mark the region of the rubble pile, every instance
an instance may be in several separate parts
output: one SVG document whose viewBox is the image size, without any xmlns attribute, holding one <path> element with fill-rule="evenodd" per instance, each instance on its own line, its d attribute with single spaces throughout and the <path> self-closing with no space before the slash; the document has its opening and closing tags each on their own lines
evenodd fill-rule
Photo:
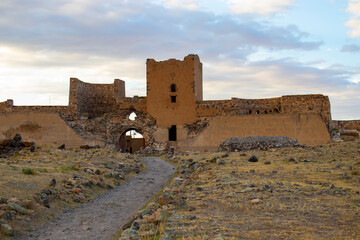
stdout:
<svg viewBox="0 0 360 240">
<path fill-rule="evenodd" d="M 6 139 L 0 140 L 0 157 L 4 157 L 11 156 L 19 151 L 24 148 L 29 147 L 31 151 L 34 151 L 35 149 L 35 143 L 33 142 L 26 142 L 22 141 L 22 137 L 20 134 L 16 134 L 12 139 Z"/>
<path fill-rule="evenodd" d="M 228 151 L 230 152 L 239 151 L 254 150 L 255 149 L 266 150 L 270 148 L 293 147 L 305 147 L 299 144 L 296 140 L 283 136 L 249 136 L 251 137 L 234 138 L 230 138 L 226 140 L 220 144 L 220 151 Z"/>
</svg>

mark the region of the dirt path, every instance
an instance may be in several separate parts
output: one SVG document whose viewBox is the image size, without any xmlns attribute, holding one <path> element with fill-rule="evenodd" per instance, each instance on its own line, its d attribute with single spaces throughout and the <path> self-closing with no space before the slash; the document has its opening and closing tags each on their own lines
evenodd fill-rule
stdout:
<svg viewBox="0 0 360 240">
<path fill-rule="evenodd" d="M 20 239 L 58 240 L 64 239 L 84 239 L 88 240 L 97 239 L 110 239 L 131 217 L 135 215 L 138 210 L 156 193 L 170 180 L 175 169 L 172 165 L 155 157 L 142 158 L 147 167 L 143 173 L 132 178 L 125 183 L 102 195 L 90 202 L 81 206 L 67 211 L 63 213 L 57 218 L 42 227 L 30 237 Z"/>
</svg>

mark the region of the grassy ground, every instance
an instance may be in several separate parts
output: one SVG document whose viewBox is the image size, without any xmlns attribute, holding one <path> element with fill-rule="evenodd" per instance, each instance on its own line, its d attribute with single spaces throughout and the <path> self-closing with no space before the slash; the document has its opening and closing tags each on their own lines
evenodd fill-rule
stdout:
<svg viewBox="0 0 360 240">
<path fill-rule="evenodd" d="M 312 148 L 295 148 L 273 149 L 266 151 L 251 151 L 247 152 L 195 154 L 180 158 L 206 163 L 200 172 L 193 175 L 183 194 L 183 198 L 187 200 L 187 206 L 179 209 L 169 219 L 167 223 L 166 232 L 174 238 L 183 239 L 360 239 L 360 142 L 345 142 Z M 260 162 L 249 162 L 248 159 L 253 155 L 257 156 Z"/>
<path fill-rule="evenodd" d="M 77 197 L 82 204 L 107 190 L 110 186 L 114 187 L 116 183 L 119 184 L 127 178 L 134 174 L 142 166 L 134 159 L 124 154 L 105 149 L 69 149 L 61 150 L 56 148 L 45 146 L 39 146 L 34 152 L 30 152 L 27 148 L 9 158 L 0 158 L 0 198 L 5 198 L 9 202 L 13 202 L 28 209 L 30 214 L 21 214 L 11 209 L 5 205 L 0 205 L 0 220 L 9 225 L 19 233 L 26 231 L 30 231 L 58 214 L 62 209 L 71 207 L 80 204 L 75 201 Z M 42 203 L 43 198 L 39 199 L 42 190 L 52 189 L 56 194 L 45 197 L 50 199 L 50 208 L 46 208 Z M 11 220 L 6 217 L 5 212 L 12 212 L 14 215 Z M 56 185 L 51 187 L 49 185 L 52 179 L 56 180 Z M 0 235 L 1 239 L 5 235 Z"/>
</svg>

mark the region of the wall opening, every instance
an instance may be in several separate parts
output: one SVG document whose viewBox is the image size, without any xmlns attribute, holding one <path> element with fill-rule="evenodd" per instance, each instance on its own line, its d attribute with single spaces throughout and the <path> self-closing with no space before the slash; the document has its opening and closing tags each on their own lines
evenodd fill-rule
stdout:
<svg viewBox="0 0 360 240">
<path fill-rule="evenodd" d="M 132 121 L 136 121 L 135 120 L 137 116 L 135 112 L 132 112 L 129 116 L 128 118 Z"/>
<path fill-rule="evenodd" d="M 177 134 L 176 125 L 172 125 L 170 129 L 169 127 L 169 141 L 177 141 Z"/>
<path fill-rule="evenodd" d="M 176 92 L 176 84 L 171 84 L 171 87 L 170 85 L 171 92 Z"/>
<path fill-rule="evenodd" d="M 142 149 L 140 148 L 145 148 L 145 140 L 143 136 L 140 132 L 135 129 L 129 129 L 123 133 L 120 138 L 120 152 L 125 153 L 134 153 L 140 150 Z"/>
<path fill-rule="evenodd" d="M 249 114 L 252 114 L 252 110 L 249 110 Z"/>
<path fill-rule="evenodd" d="M 171 102 L 175 103 L 176 101 L 176 96 L 171 96 Z"/>
<path fill-rule="evenodd" d="M 257 109 L 256 114 L 260 114 L 260 111 L 258 110 Z"/>
</svg>

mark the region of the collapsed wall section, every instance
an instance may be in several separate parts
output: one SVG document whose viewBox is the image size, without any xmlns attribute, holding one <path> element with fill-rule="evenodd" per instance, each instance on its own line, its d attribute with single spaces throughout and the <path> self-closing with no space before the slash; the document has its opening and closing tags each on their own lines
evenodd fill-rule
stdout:
<svg viewBox="0 0 360 240">
<path fill-rule="evenodd" d="M 112 111 L 116 103 L 116 99 L 125 97 L 125 82 L 116 78 L 113 84 L 95 84 L 87 83 L 83 82 L 76 78 L 71 78 L 70 83 L 69 106 L 74 106 L 76 109 L 78 117 L 86 116 L 90 118 L 96 117 Z"/>
</svg>

